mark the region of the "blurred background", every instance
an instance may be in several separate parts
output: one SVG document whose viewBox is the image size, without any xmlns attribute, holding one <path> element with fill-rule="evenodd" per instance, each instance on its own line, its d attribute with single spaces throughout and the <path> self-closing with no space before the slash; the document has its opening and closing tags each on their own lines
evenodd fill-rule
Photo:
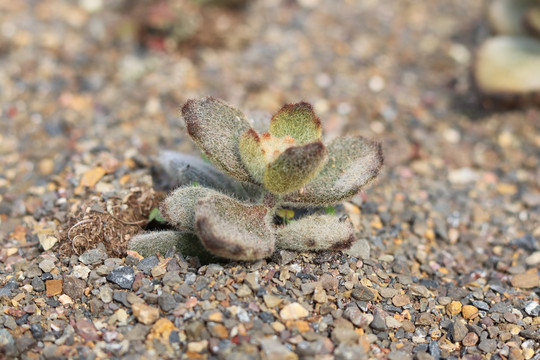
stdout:
<svg viewBox="0 0 540 360">
<path fill-rule="evenodd" d="M 76 185 L 95 155 L 103 157 L 97 161 L 114 169 L 119 161 L 134 167 L 148 167 L 148 159 L 162 149 L 190 152 L 195 151 L 183 130 L 178 110 L 187 99 L 209 95 L 219 97 L 254 116 L 269 116 L 284 104 L 304 100 L 312 103 L 323 122 L 326 138 L 355 133 L 383 141 L 387 165 L 381 181 L 397 191 L 410 191 L 410 187 L 435 189 L 453 184 L 473 184 L 483 176 L 528 182 L 533 188 L 538 186 L 538 111 L 524 106 L 501 112 L 490 109 L 487 102 L 476 93 L 470 77 L 477 47 L 491 34 L 486 15 L 489 3 L 485 1 L 349 0 L 111 0 L 4 1 L 0 5 L 0 163 L 1 215 L 30 215 L 41 205 L 43 193 Z M 24 193 L 35 200 L 19 200 Z"/>
</svg>

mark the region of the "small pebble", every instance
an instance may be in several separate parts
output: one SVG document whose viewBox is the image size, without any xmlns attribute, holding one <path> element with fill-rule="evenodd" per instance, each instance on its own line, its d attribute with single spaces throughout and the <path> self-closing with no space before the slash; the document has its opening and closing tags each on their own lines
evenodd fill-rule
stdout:
<svg viewBox="0 0 540 360">
<path fill-rule="evenodd" d="M 200 340 L 202 341 L 192 342 L 188 343 L 187 346 L 188 351 L 191 352 L 196 353 L 200 353 L 204 351 L 208 346 L 208 341 L 206 340 Z"/>
<path fill-rule="evenodd" d="M 109 281 L 116 284 L 125 289 L 131 289 L 132 286 L 135 279 L 135 276 L 133 268 L 128 266 L 121 266 L 116 268 L 109 273 L 106 278 Z"/>
<path fill-rule="evenodd" d="M 519 288 L 528 289 L 540 286 L 540 277 L 537 272 L 532 272 L 534 273 L 525 273 L 519 274 L 512 276 L 511 282 L 513 287 Z"/>
<path fill-rule="evenodd" d="M 540 304 L 534 301 L 529 301 L 531 302 L 526 303 L 524 309 L 527 314 L 531 316 L 540 316 Z"/>
<path fill-rule="evenodd" d="M 84 253 L 79 256 L 79 261 L 86 265 L 93 265 L 101 262 L 108 258 L 108 256 L 105 251 L 99 248 L 95 248 L 97 249 L 93 249 L 85 251 Z"/>
<path fill-rule="evenodd" d="M 460 313 L 462 308 L 462 306 L 461 302 L 457 301 L 453 301 L 445 307 L 448 315 L 453 316 L 454 316 Z"/>
<path fill-rule="evenodd" d="M 240 297 L 246 297 L 252 294 L 252 293 L 251 289 L 246 285 L 244 284 L 236 291 L 236 295 Z"/>
<path fill-rule="evenodd" d="M 451 328 L 452 340 L 455 342 L 460 342 L 464 339 L 468 332 L 468 330 L 465 324 L 458 320 L 457 320 L 452 323 Z"/>
<path fill-rule="evenodd" d="M 530 255 L 525 259 L 525 263 L 529 266 L 535 266 L 540 265 L 540 251 L 536 251 Z"/>
<path fill-rule="evenodd" d="M 484 339 L 486 340 L 482 340 L 477 347 L 485 353 L 492 353 L 497 348 L 497 344 L 496 340 L 492 339 Z"/>
<path fill-rule="evenodd" d="M 73 267 L 73 273 L 72 271 L 73 276 L 77 277 L 77 278 L 85 280 L 88 279 L 88 276 L 90 272 L 90 270 L 87 266 L 77 265 Z"/>
<path fill-rule="evenodd" d="M 465 346 L 475 346 L 479 340 L 478 335 L 473 332 L 470 332 L 463 338 L 462 343 Z"/>
<path fill-rule="evenodd" d="M 268 294 L 267 294 L 263 296 L 263 299 L 265 303 L 268 308 L 274 308 L 280 305 L 283 300 L 283 299 L 280 298 L 276 296 Z"/>
<path fill-rule="evenodd" d="M 159 317 L 159 309 L 142 303 L 136 303 L 132 305 L 133 316 L 134 315 L 138 321 L 146 325 L 153 324 Z"/>
<path fill-rule="evenodd" d="M 259 272 L 252 272 L 247 274 L 244 280 L 245 283 L 247 283 L 251 290 L 255 291 L 259 289 L 260 287 L 259 283 L 260 279 L 260 275 Z"/>
<path fill-rule="evenodd" d="M 353 329 L 341 328 L 335 328 L 332 332 L 331 336 L 333 341 L 339 343 L 352 344 L 356 343 L 359 338 L 359 335 Z"/>
<path fill-rule="evenodd" d="M 100 298 L 103 302 L 107 304 L 113 301 L 113 290 L 108 286 L 103 286 L 99 288 L 100 294 Z"/>
<path fill-rule="evenodd" d="M 451 301 L 452 301 L 450 297 L 439 297 L 438 300 L 439 304 L 445 306 L 451 303 Z"/>
<path fill-rule="evenodd" d="M 310 314 L 309 313 L 303 306 L 298 303 L 292 303 L 283 307 L 283 308 L 280 312 L 280 316 L 283 321 L 292 320 L 296 320 L 301 319 L 306 317 Z"/>
<path fill-rule="evenodd" d="M 367 287 L 362 285 L 358 285 L 351 293 L 352 297 L 356 299 L 357 300 L 368 301 L 372 300 L 376 297 L 375 296 L 372 290 Z"/>
<path fill-rule="evenodd" d="M 63 292 L 70 297 L 75 300 L 80 299 L 84 295 L 84 291 L 86 287 L 86 281 L 76 278 L 75 276 L 68 275 L 64 276 L 63 283 Z"/>
<path fill-rule="evenodd" d="M 52 271 L 56 267 L 53 260 L 49 259 L 45 259 L 39 263 L 39 266 L 42 271 L 47 273 Z"/>
<path fill-rule="evenodd" d="M 468 320 L 473 319 L 477 317 L 479 313 L 478 308 L 474 307 L 476 306 L 468 305 L 464 305 L 462 308 L 462 314 L 464 318 Z"/>
<path fill-rule="evenodd" d="M 398 294 L 392 298 L 392 302 L 395 306 L 400 307 L 402 307 L 410 304 L 410 300 L 408 296 L 404 294 Z"/>
<path fill-rule="evenodd" d="M 46 290 L 46 294 L 48 297 L 61 294 L 62 293 L 62 289 L 63 281 L 59 279 L 60 280 L 48 280 L 45 282 Z"/>
</svg>

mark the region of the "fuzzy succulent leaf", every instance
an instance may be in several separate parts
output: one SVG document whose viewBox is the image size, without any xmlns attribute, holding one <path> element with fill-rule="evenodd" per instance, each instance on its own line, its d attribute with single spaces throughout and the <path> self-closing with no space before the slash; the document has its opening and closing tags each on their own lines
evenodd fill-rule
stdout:
<svg viewBox="0 0 540 360">
<path fill-rule="evenodd" d="M 264 185 L 267 190 L 275 194 L 287 194 L 301 188 L 313 178 L 319 171 L 324 164 L 327 156 L 327 148 L 319 141 L 305 145 L 291 147 L 286 150 L 274 161 L 268 165 L 264 175 Z"/>
<path fill-rule="evenodd" d="M 351 224 L 345 221 L 340 221 L 338 217 L 327 215 L 312 215 L 292 222 L 283 227 L 277 227 L 275 232 L 276 244 L 278 248 L 296 251 L 344 250 L 350 247 L 356 239 Z"/>
<path fill-rule="evenodd" d="M 159 254 L 164 255 L 171 247 L 175 247 L 177 251 L 183 255 L 196 256 L 202 261 L 216 260 L 218 258 L 210 253 L 201 245 L 200 241 L 195 234 L 186 232 L 176 231 L 154 231 L 156 232 L 141 233 L 134 236 L 128 243 L 128 250 L 135 251 L 144 257 L 153 256 Z"/>
<path fill-rule="evenodd" d="M 295 141 L 297 145 L 303 145 L 311 143 L 321 139 L 322 133 L 322 128 L 320 120 L 315 114 L 311 105 L 305 102 L 290 104 L 284 106 L 275 114 L 271 120 L 269 133 L 273 136 L 280 137 L 291 136 Z"/>
<path fill-rule="evenodd" d="M 186 123 L 188 132 L 197 145 L 201 148 L 210 161 L 220 169 L 239 180 L 249 182 L 253 181 L 251 177 L 241 161 L 238 146 L 241 135 L 251 128 L 250 124 L 244 114 L 239 110 L 227 104 L 221 100 L 210 97 L 200 99 L 190 100 L 182 107 L 182 113 Z"/>
<path fill-rule="evenodd" d="M 212 253 L 218 256 L 235 260 L 255 260 L 267 257 L 273 253 L 275 240 L 266 220 L 267 208 L 261 205 L 248 205 L 223 195 L 212 195 L 199 200 L 196 209 L 196 232 L 205 248 Z"/>
<path fill-rule="evenodd" d="M 197 201 L 210 195 L 219 194 L 218 192 L 208 188 L 197 186 L 185 186 L 177 189 L 168 195 L 165 200 L 161 203 L 160 208 L 161 213 L 168 223 L 180 230 L 193 232 L 195 231 L 196 211 Z"/>
<path fill-rule="evenodd" d="M 358 137 L 351 137 L 337 138 L 328 145 L 328 160 L 320 172 L 302 189 L 286 196 L 285 204 L 292 206 L 324 206 L 331 205 L 350 198 L 372 182 L 379 174 L 383 164 L 383 156 L 381 144 Z"/>
<path fill-rule="evenodd" d="M 248 200 L 250 197 L 244 185 L 235 179 L 225 174 L 209 164 L 196 157 L 190 155 L 169 151 L 161 151 L 158 156 L 158 162 L 153 171 L 154 178 L 158 184 L 158 188 L 168 190 L 197 183 L 202 186 L 214 189 L 226 194 L 233 195 L 239 199 Z"/>
<path fill-rule="evenodd" d="M 243 163 L 251 175 L 257 182 L 262 183 L 264 178 L 264 173 L 266 166 L 266 160 L 261 144 L 261 139 L 255 130 L 250 129 L 241 136 L 239 143 L 239 150 L 241 157 Z"/>
</svg>

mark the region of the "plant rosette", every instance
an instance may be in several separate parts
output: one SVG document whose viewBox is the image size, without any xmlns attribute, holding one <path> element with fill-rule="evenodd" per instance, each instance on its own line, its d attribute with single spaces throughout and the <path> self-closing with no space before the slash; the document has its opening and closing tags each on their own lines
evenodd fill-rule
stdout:
<svg viewBox="0 0 540 360">
<path fill-rule="evenodd" d="M 285 105 L 272 118 L 266 132 L 258 132 L 242 112 L 218 99 L 209 97 L 188 101 L 181 109 L 189 134 L 211 164 L 189 155 L 164 151 L 159 158 L 159 166 L 163 173 L 162 183 L 175 188 L 161 204 L 160 213 L 176 230 L 137 234 L 130 242 L 129 248 L 145 256 L 164 253 L 172 247 L 181 252 L 220 257 L 235 260 L 255 260 L 269 257 L 276 248 L 299 251 L 339 250 L 349 248 L 356 239 L 351 223 L 341 220 L 333 214 L 314 214 L 279 225 L 273 219 L 287 208 L 328 207 L 349 199 L 374 181 L 383 167 L 382 145 L 359 136 L 338 138 L 325 145 L 322 140 L 322 126 L 311 105 L 304 102 Z"/>
</svg>

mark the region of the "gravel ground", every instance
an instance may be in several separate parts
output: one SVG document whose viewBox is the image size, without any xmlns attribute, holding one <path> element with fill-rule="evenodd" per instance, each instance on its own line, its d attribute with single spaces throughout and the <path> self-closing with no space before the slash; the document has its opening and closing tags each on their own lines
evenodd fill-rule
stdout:
<svg viewBox="0 0 540 360">
<path fill-rule="evenodd" d="M 208 7 L 190 1 L 137 3 L 47 0 L 0 3 L 0 307 L 0 358 L 43 359 L 91 358 L 286 359 L 540 359 L 540 112 L 535 108 L 494 109 L 491 102 L 477 95 L 469 79 L 476 46 L 487 36 L 483 1 L 347 0 L 254 0 L 244 9 Z M 282 104 L 302 100 L 313 102 L 328 138 L 351 132 L 383 141 L 387 166 L 376 184 L 337 210 L 348 215 L 360 238 L 348 252 L 301 253 L 279 252 L 264 261 L 202 264 L 197 258 L 170 253 L 145 259 L 124 252 L 123 243 L 147 224 L 148 214 L 163 196 L 150 176 L 153 158 L 160 149 L 194 152 L 179 119 L 179 108 L 187 99 L 207 95 L 217 96 L 253 114 L 275 112 Z"/>
</svg>

